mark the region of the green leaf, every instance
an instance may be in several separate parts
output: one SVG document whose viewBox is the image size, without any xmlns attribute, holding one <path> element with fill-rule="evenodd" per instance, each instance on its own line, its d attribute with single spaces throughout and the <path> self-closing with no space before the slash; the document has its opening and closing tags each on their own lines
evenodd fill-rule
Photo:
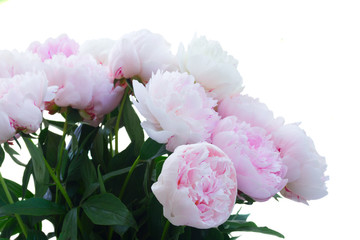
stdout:
<svg viewBox="0 0 360 240">
<path fill-rule="evenodd" d="M 153 238 L 154 239 L 160 239 L 161 237 L 162 232 L 164 228 L 165 222 L 163 216 L 163 210 L 162 206 L 158 201 L 154 195 L 150 200 L 148 211 L 149 218 L 148 222 L 149 226 L 149 233 Z"/>
<path fill-rule="evenodd" d="M 3 206 L 8 204 L 9 202 L 7 195 L 5 192 L 5 191 L 2 185 L 0 185 L 0 206 Z M 12 198 L 14 202 L 17 201 L 18 201 L 18 199 L 15 195 L 10 192 Z"/>
<path fill-rule="evenodd" d="M 86 214 L 91 220 L 94 224 L 101 225 L 122 225 L 131 227 L 136 228 L 136 223 L 131 213 L 127 208 L 122 202 L 122 201 L 112 194 L 108 193 L 103 193 L 105 194 L 96 195 L 89 198 L 82 206 L 82 207 Z"/>
<path fill-rule="evenodd" d="M 8 240 L 14 233 L 16 233 L 17 228 L 19 228 L 18 221 L 17 223 L 16 218 L 12 217 L 6 223 L 1 232 L 1 233 L 0 237 L 4 238 Z"/>
<path fill-rule="evenodd" d="M 47 172 L 44 160 L 44 157 L 40 149 L 36 147 L 36 145 L 28 138 L 23 138 L 24 141 L 28 149 L 31 156 L 31 160 L 33 164 L 33 169 L 35 180 L 39 182 L 39 183 L 48 184 L 49 178 L 48 172 Z"/>
<path fill-rule="evenodd" d="M 144 160 L 153 159 L 167 153 L 166 146 L 167 145 L 158 143 L 152 139 L 150 138 L 148 138 L 144 143 L 142 146 L 140 153 L 140 159 Z"/>
<path fill-rule="evenodd" d="M 60 235 L 59 240 L 77 240 L 77 210 L 79 209 L 75 208 L 72 208 L 66 215 L 62 226 L 62 230 Z"/>
<path fill-rule="evenodd" d="M 184 234 L 185 226 L 175 226 L 171 224 L 169 228 L 168 233 L 167 235 L 169 240 L 178 240 L 180 235 Z"/>
<path fill-rule="evenodd" d="M 276 236 L 282 238 L 286 238 L 282 234 L 278 232 L 273 230 L 266 227 L 259 227 L 253 222 L 246 222 L 234 220 L 227 220 L 221 227 L 223 228 L 222 232 L 230 233 L 234 231 L 238 231 L 255 232 L 271 235 Z"/>
<path fill-rule="evenodd" d="M 47 123 L 61 131 L 63 131 L 64 127 L 64 122 L 62 121 L 57 121 L 45 119 L 47 120 L 45 120 L 46 122 Z"/>
<path fill-rule="evenodd" d="M 86 152 L 88 151 L 93 143 L 93 141 L 96 136 L 99 129 L 99 127 L 93 127 L 89 125 L 85 124 L 82 124 L 76 128 L 74 132 L 75 137 L 76 135 L 77 146 L 78 144 L 79 153 Z M 72 152 L 75 151 L 71 149 L 71 151 L 69 149 L 69 154 L 72 155 L 71 152 Z"/>
<path fill-rule="evenodd" d="M 75 181 L 80 179 L 81 177 L 81 171 L 82 165 L 85 161 L 89 161 L 88 157 L 84 154 L 81 154 L 79 157 L 73 158 L 70 162 L 68 169 L 68 171 L 66 177 L 66 181 Z"/>
<path fill-rule="evenodd" d="M 117 225 L 113 225 L 115 226 L 112 226 L 114 230 L 114 232 L 115 232 L 120 235 L 122 239 L 124 238 L 124 234 L 128 231 L 129 227 L 130 226 Z"/>
<path fill-rule="evenodd" d="M 140 124 L 140 120 L 138 116 L 134 110 L 131 102 L 128 98 L 125 102 L 122 116 L 124 123 L 125 128 L 128 134 L 130 139 L 135 145 L 135 155 L 139 155 L 140 150 L 144 142 L 144 134 L 143 129 Z"/>
<path fill-rule="evenodd" d="M 155 160 L 156 164 L 155 167 L 156 175 L 156 180 L 155 178 L 156 182 L 158 178 L 161 173 L 163 165 L 166 159 L 166 157 L 159 157 Z"/>
<path fill-rule="evenodd" d="M 12 193 L 18 198 L 22 197 L 23 193 L 22 188 L 22 186 L 21 186 L 15 182 L 7 179 L 4 179 L 7 186 L 10 192 Z M 33 197 L 33 195 L 30 191 L 26 190 L 25 193 L 25 198 L 29 198 Z"/>
<path fill-rule="evenodd" d="M 198 229 L 190 227 L 185 227 L 184 232 L 184 234 L 180 235 L 179 239 L 181 240 L 185 240 L 189 239 L 194 240 L 223 240 L 228 239 L 227 234 L 225 234 L 220 231 L 216 228 L 204 229 Z"/>
<path fill-rule="evenodd" d="M 144 177 L 143 185 L 144 191 L 147 196 L 151 196 L 150 195 L 151 190 L 150 190 L 152 183 L 151 181 L 153 170 L 155 166 L 155 161 L 151 160 L 150 159 L 150 163 L 149 160 L 146 164 L 146 167 Z"/>
<path fill-rule="evenodd" d="M 108 148 L 107 149 L 108 143 L 108 136 L 106 136 L 106 133 L 104 129 L 99 129 L 99 130 L 92 144 L 91 151 L 92 160 L 95 166 L 99 165 L 100 164 L 103 169 L 106 170 L 107 164 L 111 158 L 111 155 Z"/>
<path fill-rule="evenodd" d="M 26 200 L 22 201 L 15 202 L 14 204 L 10 204 L 0 207 L 0 216 L 4 216 L 13 214 L 26 215 L 34 216 L 55 215 L 63 214 L 66 212 L 65 211 L 62 206 L 42 198 L 31 198 Z"/>
<path fill-rule="evenodd" d="M 276 194 L 272 197 L 277 201 L 279 201 L 279 199 L 283 198 L 278 194 Z"/>
<path fill-rule="evenodd" d="M 36 230 L 30 230 L 28 231 L 28 235 L 26 239 L 27 240 L 46 240 L 48 239 L 44 233 L 40 231 Z"/>
<path fill-rule="evenodd" d="M 134 144 L 135 143 L 130 143 L 123 151 L 115 155 L 110 161 L 108 165 L 108 170 L 112 171 L 120 169 L 124 167 L 131 166 L 131 165 L 134 160 L 139 155 L 135 155 Z"/>
<path fill-rule="evenodd" d="M 7 142 L 5 143 L 4 144 L 4 149 L 15 163 L 21 166 L 25 167 L 27 165 L 23 163 L 16 158 L 15 155 L 20 155 L 15 150 L 11 148 Z"/>
<path fill-rule="evenodd" d="M 74 109 L 70 107 L 68 107 L 67 112 L 67 115 L 65 115 L 66 113 L 64 113 L 63 117 L 69 122 L 67 123 L 74 124 L 75 124 L 82 121 L 83 120 L 78 110 L 76 109 Z"/>
<path fill-rule="evenodd" d="M 12 217 L 6 216 L 2 217 L 0 217 L 0 232 L 2 232 L 7 223 L 11 218 Z M 1 240 L 1 237 L 0 239 Z"/>
<path fill-rule="evenodd" d="M 103 178 L 104 182 L 105 181 L 113 177 L 121 175 L 130 171 L 131 167 L 126 167 L 128 168 L 125 168 L 115 171 L 109 173 L 104 175 Z M 86 190 L 83 195 L 82 201 L 83 201 L 93 193 L 99 188 L 99 184 L 98 182 L 94 182 L 86 188 Z"/>
<path fill-rule="evenodd" d="M 150 138 L 148 138 L 143 145 L 140 152 L 140 159 L 148 161 L 147 162 L 147 164 L 144 177 L 143 185 L 145 194 L 149 197 L 149 191 L 151 184 L 151 180 L 154 167 L 156 167 L 156 161 L 151 161 L 154 159 L 161 156 L 166 153 L 169 153 L 167 152 L 165 144 L 160 144 Z"/>
<path fill-rule="evenodd" d="M 113 177 L 121 175 L 130 171 L 131 167 L 127 167 L 127 168 L 120 169 L 115 171 L 110 172 L 104 175 L 103 176 L 104 181 L 105 181 Z M 141 165 L 140 163 L 137 167 L 141 166 Z"/>
<path fill-rule="evenodd" d="M 29 181 L 30 179 L 30 177 L 33 171 L 32 161 L 29 161 L 24 170 L 24 171 L 22 179 L 22 198 L 25 198 Z"/>
<path fill-rule="evenodd" d="M 58 151 L 59 147 L 61 144 L 62 136 L 54 133 L 49 130 L 50 129 L 45 128 L 40 132 L 39 139 L 39 144 L 41 147 L 45 158 L 52 167 L 55 168 L 58 160 Z"/>
<path fill-rule="evenodd" d="M 97 169 L 98 177 L 99 185 L 101 194 L 102 193 L 106 193 L 106 190 L 103 179 L 100 169 L 100 164 Z"/>
<path fill-rule="evenodd" d="M 252 205 L 255 201 L 255 200 L 243 193 L 240 193 L 238 197 L 237 198 L 236 203 L 241 204 Z"/>
<path fill-rule="evenodd" d="M 96 170 L 92 161 L 88 159 L 84 159 L 81 165 L 81 169 L 80 170 L 82 179 L 86 188 L 92 184 L 93 183 L 97 181 L 97 179 Z"/>
<path fill-rule="evenodd" d="M 49 185 L 47 184 L 39 183 L 38 181 L 34 181 L 35 189 L 35 197 L 37 198 L 41 198 L 45 195 L 49 188 Z"/>
<path fill-rule="evenodd" d="M 0 168 L 5 158 L 5 153 L 2 147 L 1 146 L 0 144 Z"/>
<path fill-rule="evenodd" d="M 233 214 L 235 215 L 231 215 L 228 220 L 244 221 L 245 222 L 250 214 Z"/>
</svg>

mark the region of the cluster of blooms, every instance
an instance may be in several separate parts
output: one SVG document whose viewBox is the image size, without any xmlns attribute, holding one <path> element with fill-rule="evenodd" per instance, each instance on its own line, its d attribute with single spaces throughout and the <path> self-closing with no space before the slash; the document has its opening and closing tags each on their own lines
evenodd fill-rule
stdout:
<svg viewBox="0 0 360 240">
<path fill-rule="evenodd" d="M 112 78 L 108 67 L 98 63 L 94 57 L 79 51 L 79 44 L 63 35 L 55 39 L 49 39 L 44 43 L 35 42 L 31 44 L 26 52 L 8 51 L 0 51 L 0 93 L 0 114 L 2 119 L 0 143 L 5 142 L 19 132 L 32 133 L 38 129 L 42 120 L 42 110 L 47 110 L 52 114 L 63 111 L 67 106 L 78 110 L 85 121 L 94 126 L 98 125 L 106 114 L 112 111 L 119 103 L 123 94 L 124 88 L 118 85 L 114 86 L 114 78 Z"/>
<path fill-rule="evenodd" d="M 166 160 L 158 180 L 152 187 L 153 192 L 164 208 L 164 215 L 173 225 L 185 225 L 201 228 L 215 227 L 227 220 L 240 193 L 245 194 L 257 201 L 266 201 L 280 192 L 286 198 L 305 203 L 309 200 L 319 199 L 327 194 L 325 183 L 327 179 L 324 175 L 326 168 L 325 159 L 318 154 L 312 141 L 297 124 L 285 124 L 283 118 L 275 118 L 266 105 L 251 97 L 240 94 L 243 88 L 242 79 L 237 69 L 237 61 L 220 47 L 218 42 L 208 40 L 204 37 L 194 38 L 187 48 L 181 45 L 176 55 L 171 54 L 170 47 L 163 37 L 145 30 L 126 34 L 118 41 L 106 39 L 88 41 L 81 46 L 64 35 L 41 44 L 37 42 L 30 45 L 27 52 L 22 53 L 5 51 L 0 51 L 0 143 L 7 141 L 19 132 L 31 133 L 37 130 L 42 120 L 42 111 L 47 110 L 51 113 L 60 112 L 68 106 L 78 110 L 86 123 L 96 126 L 101 123 L 105 115 L 113 110 L 120 102 L 127 86 L 117 79 L 133 79 L 134 98 L 132 102 L 145 119 L 141 124 L 148 136 L 160 143 L 166 144 L 167 151 L 173 152 Z"/>
</svg>

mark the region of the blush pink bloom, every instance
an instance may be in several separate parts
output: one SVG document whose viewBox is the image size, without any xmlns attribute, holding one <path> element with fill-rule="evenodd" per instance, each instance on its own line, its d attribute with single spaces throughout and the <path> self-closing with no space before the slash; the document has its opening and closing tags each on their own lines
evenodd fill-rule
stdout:
<svg viewBox="0 0 360 240">
<path fill-rule="evenodd" d="M 45 59 L 50 59 L 55 55 L 63 55 L 67 57 L 78 53 L 79 48 L 79 44 L 73 40 L 68 37 L 67 35 L 63 34 L 56 38 L 57 39 L 51 38 L 47 39 L 43 44 L 39 42 L 34 42 L 28 47 L 28 51 L 35 53 L 39 55 L 42 61 L 47 60 Z"/>
<path fill-rule="evenodd" d="M 108 69 L 104 66 L 97 63 L 94 58 L 89 55 L 74 55 L 67 58 L 61 55 L 57 55 L 50 59 L 45 61 L 45 70 L 49 81 L 49 85 L 58 87 L 58 90 L 54 99 L 54 105 L 61 107 L 67 107 L 69 106 L 75 109 L 81 110 L 82 116 L 86 118 L 87 121 L 93 125 L 95 125 L 102 121 L 103 116 L 111 111 L 117 106 L 121 99 L 123 94 L 123 88 L 120 86 L 113 87 L 113 80 L 109 75 Z M 49 111 L 54 106 L 48 105 Z"/>
<path fill-rule="evenodd" d="M 108 60 L 109 54 L 111 50 L 115 43 L 115 40 L 107 39 L 98 39 L 96 40 L 89 40 L 83 43 L 80 47 L 79 54 L 82 55 L 89 54 L 93 57 L 94 57 L 97 62 L 98 63 L 107 66 L 108 64 Z"/>
<path fill-rule="evenodd" d="M 166 150 L 173 151 L 177 146 L 186 144 L 195 143 L 208 140 L 219 119 L 218 115 L 213 108 L 216 106 L 216 101 L 208 96 L 200 84 L 196 83 L 193 77 L 187 73 L 171 72 L 163 72 L 159 71 L 153 75 L 146 87 L 136 81 L 133 82 L 134 91 L 137 101 L 133 102 L 136 107 L 146 120 L 141 124 L 144 129 L 151 138 L 160 143 L 167 143 Z"/>
<path fill-rule="evenodd" d="M 44 105 L 44 101 L 51 100 L 52 95 L 49 91 L 45 74 L 41 72 L 36 73 L 28 73 L 20 75 L 16 75 L 11 78 L 0 78 L 0 117 L 1 121 L 0 126 L 0 142 L 2 143 L 12 138 L 17 132 L 32 133 L 38 129 L 42 121 L 42 112 Z"/>
<path fill-rule="evenodd" d="M 10 78 L 16 75 L 20 74 L 24 74 L 28 72 L 35 72 L 42 71 L 43 65 L 41 60 L 38 55 L 32 53 L 26 52 L 10 51 L 4 50 L 0 50 L 0 78 Z"/>
<path fill-rule="evenodd" d="M 98 82 L 95 82 L 92 94 L 92 98 L 88 107 L 84 110 L 80 110 L 80 115 L 83 116 L 85 122 L 86 122 L 93 126 L 98 126 L 102 121 L 105 115 L 109 113 L 117 107 L 121 100 L 123 96 L 124 92 L 124 88 L 120 86 L 114 87 L 113 83 L 108 78 L 108 82 L 101 78 L 97 78 Z"/>
<path fill-rule="evenodd" d="M 139 30 L 141 31 L 132 32 L 123 36 L 120 40 L 116 42 L 109 55 L 109 66 L 111 74 L 115 78 L 140 78 L 143 82 L 147 82 L 150 78 L 152 74 L 159 70 L 175 70 L 175 59 L 170 50 L 170 46 L 161 35 L 153 33 L 147 30 Z"/>
<path fill-rule="evenodd" d="M 307 204 L 307 200 L 313 200 L 321 198 L 327 195 L 327 190 L 325 182 L 329 179 L 324 175 L 327 165 L 324 157 L 320 156 L 316 150 L 313 142 L 299 126 L 295 124 L 289 124 L 282 127 L 273 133 L 273 139 L 275 144 L 279 150 L 284 163 L 288 169 L 286 176 L 288 182 L 284 189 L 281 192 L 283 196 L 299 202 Z"/>
<path fill-rule="evenodd" d="M 186 51 L 183 45 L 180 45 L 177 56 L 181 72 L 187 72 L 195 77 L 196 81 L 202 85 L 207 91 L 211 92 L 216 99 L 221 100 L 228 96 L 232 96 L 241 92 L 243 88 L 242 83 L 242 78 L 237 69 L 238 62 L 233 57 L 223 50 L 219 43 L 215 41 L 209 41 L 204 37 L 193 38 Z"/>
<path fill-rule="evenodd" d="M 264 103 L 259 102 L 259 100 L 253 98 L 246 95 L 237 95 L 232 97 L 228 97 L 219 103 L 218 112 L 221 117 L 233 116 L 237 117 L 238 121 L 248 123 L 252 126 L 256 127 L 260 127 L 266 130 L 270 133 L 275 130 L 282 126 L 284 122 L 283 118 L 274 118 L 273 114 Z"/>
<path fill-rule="evenodd" d="M 267 134 L 266 130 L 259 127 L 253 127 L 249 124 L 244 122 L 239 122 L 235 116 L 225 118 L 220 121 L 213 133 L 212 139 L 212 143 L 224 151 L 230 158 L 233 162 L 236 170 L 237 180 L 237 185 L 239 190 L 257 201 L 266 201 L 284 188 L 287 182 L 285 176 L 287 168 L 283 163 L 279 153 L 271 139 L 271 135 Z"/>
<path fill-rule="evenodd" d="M 163 206 L 163 211 L 164 215 L 172 224 L 177 226 L 182 225 L 190 226 L 201 229 L 217 227 L 226 221 L 230 215 L 234 206 L 237 192 L 236 183 L 236 176 L 234 167 L 231 161 L 223 151 L 213 145 L 204 142 L 196 144 L 180 146 L 166 159 L 157 182 L 152 185 L 151 189 L 158 200 Z"/>
</svg>

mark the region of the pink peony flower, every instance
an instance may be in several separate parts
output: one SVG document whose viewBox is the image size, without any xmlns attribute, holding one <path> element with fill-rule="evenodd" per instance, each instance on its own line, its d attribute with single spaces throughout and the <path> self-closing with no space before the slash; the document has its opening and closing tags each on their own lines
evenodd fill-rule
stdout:
<svg viewBox="0 0 360 240">
<path fill-rule="evenodd" d="M 105 68 L 102 72 L 101 66 L 99 68 L 94 59 L 87 57 L 72 56 L 68 58 L 61 55 L 56 55 L 50 60 L 45 61 L 45 70 L 49 81 L 49 85 L 54 85 L 59 87 L 54 100 L 56 105 L 62 107 L 66 107 L 70 106 L 76 109 L 84 109 L 89 105 L 92 98 L 92 94 L 94 78 L 100 77 L 107 78 L 107 74 Z"/>
<path fill-rule="evenodd" d="M 67 58 L 61 55 L 57 55 L 50 59 L 45 61 L 45 69 L 49 81 L 49 85 L 56 86 L 59 88 L 54 99 L 54 104 L 60 107 L 67 107 L 69 106 L 75 109 L 83 110 L 81 115 L 86 118 L 87 121 L 93 125 L 97 125 L 101 122 L 104 115 L 112 111 L 118 104 L 122 97 L 124 89 L 120 86 L 114 87 L 112 78 L 109 75 L 108 69 L 106 67 L 96 63 L 95 59 L 89 55 L 74 55 Z M 47 108 L 50 110 L 54 107 L 48 103 Z"/>
<path fill-rule="evenodd" d="M 236 95 L 238 96 L 228 97 L 221 101 L 218 107 L 218 112 L 221 117 L 233 116 L 237 117 L 238 121 L 248 123 L 252 126 L 256 127 L 260 127 L 267 130 L 269 134 L 270 133 L 275 130 L 282 126 L 284 122 L 283 118 L 274 118 L 273 114 L 264 103 L 259 102 L 259 100 L 253 98 L 246 95 Z"/>
<path fill-rule="evenodd" d="M 9 140 L 16 135 L 16 130 L 12 125 L 8 116 L 6 112 L 2 111 L 2 109 L 0 109 L 0 144 L 1 144 Z M 1 98 L 0 100 L 1 102 Z"/>
<path fill-rule="evenodd" d="M 174 153 L 167 158 L 163 166 L 162 171 L 157 182 L 152 185 L 152 191 L 156 197 L 163 206 L 164 216 L 175 226 L 184 225 L 195 227 L 201 229 L 216 227 L 225 222 L 231 214 L 235 201 L 237 191 L 235 169 L 230 159 L 220 149 L 213 145 L 204 142 L 196 144 L 180 146 L 175 149 Z"/>
<path fill-rule="evenodd" d="M 140 78 L 143 82 L 147 82 L 150 78 L 152 73 L 154 73 L 158 70 L 175 70 L 175 59 L 170 50 L 170 46 L 161 35 L 153 33 L 147 30 L 141 30 L 139 31 L 130 33 L 123 36 L 120 40 L 116 42 L 109 55 L 109 66 L 111 74 L 115 78 Z"/>
<path fill-rule="evenodd" d="M 135 95 L 138 101 L 132 101 L 139 111 L 147 120 L 142 122 L 142 126 L 149 136 L 156 141 L 160 143 L 167 143 L 166 147 L 169 151 L 173 151 L 177 146 L 191 143 L 195 143 L 208 140 L 219 119 L 218 115 L 213 109 L 216 105 L 216 101 L 208 96 L 200 84 L 195 83 L 194 78 L 186 73 L 172 72 L 163 72 L 159 71 L 153 75 L 146 87 L 138 82 L 134 81 L 133 85 Z"/>
<path fill-rule="evenodd" d="M 2 143 L 13 137 L 17 132 L 32 133 L 38 129 L 42 121 L 42 112 L 45 100 L 49 100 L 51 97 L 47 84 L 47 80 L 45 74 L 41 72 L 37 73 L 28 73 L 21 75 L 16 75 L 11 78 L 0 78 L 0 116 L 1 120 L 0 129 L 0 142 Z"/>
<path fill-rule="evenodd" d="M 40 42 L 34 42 L 28 47 L 28 51 L 35 53 L 39 55 L 42 61 L 53 58 L 54 55 L 58 55 L 59 54 L 63 55 L 67 57 L 78 53 L 79 45 L 78 43 L 68 37 L 67 35 L 63 34 L 64 35 L 60 35 L 57 39 L 51 38 L 47 39 L 42 45 Z"/>
<path fill-rule="evenodd" d="M 89 40 L 83 43 L 80 47 L 79 54 L 82 55 L 90 54 L 93 58 L 94 57 L 97 62 L 97 63 L 108 66 L 108 57 L 111 50 L 115 43 L 115 41 L 110 39 L 98 39 L 96 40 Z"/>
<path fill-rule="evenodd" d="M 238 121 L 236 117 L 233 116 L 224 118 L 220 121 L 213 133 L 212 139 L 212 143 L 224 151 L 230 158 L 233 162 L 236 170 L 237 180 L 237 185 L 239 190 L 257 201 L 266 201 L 284 188 L 287 182 L 285 177 L 286 171 L 286 167 L 283 163 L 279 153 L 271 139 L 271 135 L 267 134 L 266 130 L 259 127 L 254 127 L 247 123 Z"/>
<path fill-rule="evenodd" d="M 321 198 L 327 195 L 327 189 L 325 183 L 328 179 L 324 174 L 326 167 L 325 158 L 319 155 L 316 150 L 313 142 L 299 126 L 295 124 L 289 124 L 282 127 L 273 133 L 273 140 L 276 146 L 279 150 L 283 161 L 288 169 L 286 176 L 288 182 L 284 189 L 281 192 L 283 196 L 299 202 L 307 204 L 307 200 L 313 200 Z"/>
<path fill-rule="evenodd" d="M 188 47 L 187 52 L 182 44 L 180 46 L 177 54 L 180 70 L 184 72 L 187 72 L 195 77 L 196 81 L 202 85 L 207 91 L 211 92 L 216 99 L 221 100 L 226 97 L 240 93 L 243 89 L 242 84 L 242 78 L 237 69 L 238 62 L 224 51 L 218 42 L 214 41 L 209 41 L 204 37 L 197 38 L 194 38 Z"/>
<path fill-rule="evenodd" d="M 112 81 L 105 81 L 99 78 L 99 82 L 95 82 L 94 85 L 91 102 L 89 106 L 84 110 L 79 112 L 84 118 L 85 122 L 86 122 L 93 126 L 98 126 L 102 121 L 105 115 L 109 113 L 117 107 L 121 100 L 123 96 L 124 92 L 124 88 L 120 86 L 114 87 Z"/>
</svg>

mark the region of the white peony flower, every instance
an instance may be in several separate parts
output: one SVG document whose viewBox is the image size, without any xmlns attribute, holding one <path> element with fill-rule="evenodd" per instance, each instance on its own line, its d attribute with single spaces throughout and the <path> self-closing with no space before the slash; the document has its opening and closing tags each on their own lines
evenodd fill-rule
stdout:
<svg viewBox="0 0 360 240">
<path fill-rule="evenodd" d="M 313 200 L 321 198 L 327 195 L 327 189 L 325 183 L 328 179 L 324 174 L 327 164 L 326 166 L 325 158 L 319 155 L 316 150 L 313 142 L 299 126 L 295 124 L 288 124 L 273 132 L 273 140 L 283 160 L 283 163 L 287 166 L 288 170 L 285 178 L 287 178 L 288 182 L 284 189 L 281 192 L 283 196 L 299 202 L 307 203 L 307 200 Z"/>
<path fill-rule="evenodd" d="M 226 97 L 239 93 L 243 89 L 242 84 L 242 78 L 237 69 L 238 62 L 233 57 L 229 55 L 223 50 L 218 42 L 214 41 L 209 41 L 204 37 L 197 38 L 194 38 L 188 47 L 187 52 L 182 44 L 180 46 L 177 54 L 180 70 L 184 72 L 187 72 L 195 77 L 196 81 L 202 85 L 207 91 L 213 93 L 216 99 L 221 100 Z"/>
<path fill-rule="evenodd" d="M 108 60 L 109 54 L 111 50 L 115 43 L 115 40 L 107 39 L 98 39 L 96 40 L 89 40 L 85 42 L 80 46 L 80 50 L 79 54 L 82 55 L 89 54 L 95 58 L 97 62 L 98 63 L 107 66 L 108 64 Z"/>
<path fill-rule="evenodd" d="M 12 77 L 19 74 L 24 74 L 28 72 L 34 72 L 43 70 L 43 65 L 39 56 L 35 54 L 28 52 L 21 53 L 17 51 L 13 51 L 1 50 L 0 53 L 0 78 L 5 78 Z"/>
<path fill-rule="evenodd" d="M 142 126 L 149 136 L 156 141 L 160 143 L 167 143 L 167 149 L 172 152 L 177 146 L 185 144 L 195 143 L 208 140 L 219 119 L 218 115 L 213 108 L 216 104 L 216 100 L 210 98 L 200 84 L 194 82 L 194 78 L 186 73 L 172 72 L 158 72 L 153 75 L 146 87 L 134 80 L 134 91 L 137 101 L 133 102 L 136 107 L 139 111 L 146 119 Z"/>
<path fill-rule="evenodd" d="M 161 35 L 152 33 L 147 30 L 141 30 L 139 31 L 130 33 L 123 36 L 120 40 L 116 42 L 109 55 L 109 64 L 110 72 L 114 78 L 131 78 L 136 77 L 140 78 L 143 82 L 147 82 L 150 78 L 152 73 L 154 73 L 158 70 L 175 70 L 175 59 L 170 50 L 170 46 Z"/>
</svg>

